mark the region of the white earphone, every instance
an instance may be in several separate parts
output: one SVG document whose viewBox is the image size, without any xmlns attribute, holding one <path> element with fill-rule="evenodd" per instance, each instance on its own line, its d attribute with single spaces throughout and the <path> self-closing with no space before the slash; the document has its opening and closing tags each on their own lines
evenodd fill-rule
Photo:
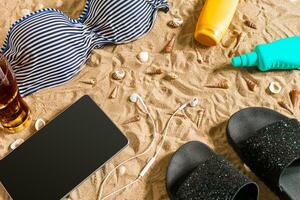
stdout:
<svg viewBox="0 0 300 200">
<path fill-rule="evenodd" d="M 191 108 L 192 107 L 196 107 L 199 103 L 199 102 L 198 98 L 194 97 L 190 103 Z"/>
<path fill-rule="evenodd" d="M 197 106 L 199 102 L 198 98 L 194 97 L 191 101 L 180 106 L 178 109 L 180 111 L 187 107 L 188 106 L 192 107 L 196 107 Z"/>
<path fill-rule="evenodd" d="M 132 103 L 138 103 L 139 100 L 142 105 L 144 109 L 147 113 L 147 114 L 151 114 L 147 112 L 149 112 L 149 111 L 146 105 L 143 100 L 140 96 L 139 94 L 135 93 L 134 93 L 129 97 L 131 98 L 129 98 Z"/>
<path fill-rule="evenodd" d="M 154 130 L 154 138 L 151 143 L 148 147 L 144 152 L 137 155 L 126 160 L 122 162 L 111 171 L 105 178 L 101 185 L 98 198 L 99 200 L 103 200 L 121 191 L 134 184 L 142 178 L 147 172 L 155 162 L 156 159 L 162 149 L 166 139 L 167 135 L 167 131 L 170 124 L 170 123 L 177 113 L 182 110 L 188 106 L 192 107 L 196 107 L 199 103 L 199 99 L 195 97 L 190 101 L 184 104 L 177 108 L 175 112 L 172 114 L 167 123 L 163 132 L 162 140 L 160 145 L 156 150 L 156 152 L 152 158 L 151 158 L 140 172 L 138 176 L 135 180 L 119 189 L 113 192 L 101 199 L 102 195 L 103 189 L 104 184 L 108 178 L 112 173 L 114 171 L 129 161 L 146 154 L 152 147 L 154 143 L 155 139 L 155 137 L 158 133 L 156 125 L 154 119 L 151 114 L 148 108 L 139 94 L 135 93 L 133 93 L 129 98 L 129 99 L 132 103 L 136 103 L 140 102 L 143 108 L 150 118 L 151 119 Z"/>
<path fill-rule="evenodd" d="M 140 101 L 146 111 L 148 111 L 148 109 L 145 104 L 143 100 L 142 99 L 139 94 L 135 93 L 134 93 L 129 97 L 131 98 L 129 98 L 131 102 L 136 103 L 138 102 L 138 99 Z M 190 102 L 182 105 L 179 109 L 181 110 L 183 109 L 188 105 L 192 107 L 196 107 L 197 106 L 199 102 L 198 98 L 194 97 Z"/>
<path fill-rule="evenodd" d="M 132 103 L 136 103 L 139 99 L 143 100 L 142 99 L 139 94 L 135 93 L 134 93 L 129 97 L 131 98 L 129 98 Z"/>
</svg>

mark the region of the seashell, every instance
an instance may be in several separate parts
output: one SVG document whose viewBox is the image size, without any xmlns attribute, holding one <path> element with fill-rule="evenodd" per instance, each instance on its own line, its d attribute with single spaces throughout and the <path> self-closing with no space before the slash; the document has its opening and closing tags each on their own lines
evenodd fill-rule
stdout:
<svg viewBox="0 0 300 200">
<path fill-rule="evenodd" d="M 165 53 L 171 53 L 173 50 L 175 43 L 175 34 L 165 47 L 164 50 Z"/>
<path fill-rule="evenodd" d="M 135 116 L 129 119 L 122 123 L 124 125 L 132 123 L 139 121 L 140 121 L 141 117 L 138 115 Z"/>
<path fill-rule="evenodd" d="M 269 86 L 269 91 L 274 94 L 276 94 L 280 93 L 282 88 L 280 84 L 277 82 L 271 82 Z"/>
<path fill-rule="evenodd" d="M 228 54 L 228 56 L 229 58 L 233 57 L 236 53 L 234 50 L 230 50 Z"/>
<path fill-rule="evenodd" d="M 119 90 L 119 86 L 116 86 L 112 91 L 109 97 L 111 99 L 115 99 L 117 96 Z"/>
<path fill-rule="evenodd" d="M 223 47 L 228 48 L 234 43 L 235 43 L 235 42 L 237 38 L 235 37 L 233 36 L 235 35 L 231 35 L 227 37 L 224 37 L 221 42 Z"/>
<path fill-rule="evenodd" d="M 36 131 L 38 131 L 43 128 L 46 124 L 44 120 L 40 118 L 38 119 L 37 119 L 35 123 L 35 127 Z"/>
<path fill-rule="evenodd" d="M 251 172 L 250 168 L 245 164 L 244 163 L 244 167 L 246 171 Z"/>
<path fill-rule="evenodd" d="M 172 20 L 167 23 L 168 26 L 172 28 L 177 28 L 183 25 L 183 21 L 184 22 L 182 18 L 176 17 L 175 16 Z"/>
<path fill-rule="evenodd" d="M 246 35 L 244 32 L 242 32 L 238 34 L 237 39 L 236 45 L 233 47 L 235 48 L 239 46 L 240 44 L 244 39 Z"/>
<path fill-rule="evenodd" d="M 145 51 L 143 51 L 138 54 L 138 59 L 143 63 L 147 63 L 149 60 L 149 53 Z"/>
<path fill-rule="evenodd" d="M 229 84 L 227 80 L 222 80 L 224 81 L 220 81 L 219 83 L 212 85 L 206 85 L 205 87 L 209 88 L 213 88 L 228 89 L 229 88 Z"/>
<path fill-rule="evenodd" d="M 257 85 L 257 83 L 250 79 L 246 77 L 244 77 L 244 79 L 247 85 L 249 90 L 252 91 L 254 91 Z"/>
<path fill-rule="evenodd" d="M 293 106 L 296 106 L 298 104 L 299 100 L 300 91 L 296 89 L 294 89 L 290 91 L 289 95 Z"/>
<path fill-rule="evenodd" d="M 90 85 L 95 85 L 96 84 L 96 80 L 95 79 L 91 79 L 87 81 L 79 81 L 82 83 Z"/>
<path fill-rule="evenodd" d="M 21 12 L 23 16 L 29 15 L 32 11 L 28 9 L 22 9 Z"/>
<path fill-rule="evenodd" d="M 201 54 L 198 50 L 196 50 L 197 60 L 199 63 L 203 63 L 204 61 L 204 60 Z"/>
<path fill-rule="evenodd" d="M 64 2 L 61 0 L 57 0 L 56 5 L 56 7 L 60 7 L 63 6 Z"/>
<path fill-rule="evenodd" d="M 36 10 L 40 10 L 44 8 L 45 6 L 43 4 L 39 3 L 36 7 Z"/>
<path fill-rule="evenodd" d="M 173 72 L 169 72 L 171 73 L 166 74 L 164 78 L 164 79 L 169 80 L 174 80 L 178 78 L 178 75 L 175 73 Z"/>
<path fill-rule="evenodd" d="M 125 168 L 127 167 L 121 166 L 120 166 L 119 170 L 119 174 L 122 175 L 124 175 L 125 174 L 127 169 Z"/>
<path fill-rule="evenodd" d="M 204 117 L 204 115 L 206 111 L 205 109 L 200 109 L 199 111 L 198 109 L 198 114 L 197 127 L 200 128 L 202 122 Z"/>
<path fill-rule="evenodd" d="M 287 106 L 288 105 L 283 102 L 283 101 L 279 101 L 278 103 L 280 106 L 288 111 L 293 115 L 294 115 L 293 111 Z"/>
<path fill-rule="evenodd" d="M 245 20 L 244 23 L 245 25 L 253 29 L 257 29 L 256 23 L 255 25 L 252 21 L 248 20 Z"/>
<path fill-rule="evenodd" d="M 20 139 L 15 140 L 12 144 L 11 142 L 10 148 L 13 150 L 14 150 L 21 145 L 24 141 L 24 140 L 20 138 Z"/>
<path fill-rule="evenodd" d="M 99 65 L 100 63 L 99 58 L 98 60 L 97 56 L 93 55 L 92 57 L 91 55 L 91 63 L 95 65 Z"/>
<path fill-rule="evenodd" d="M 126 73 L 123 69 L 120 69 L 116 70 L 116 71 L 112 73 L 112 78 L 116 80 L 121 80 L 125 78 L 126 74 Z"/>
<path fill-rule="evenodd" d="M 159 75 L 163 73 L 164 72 L 160 69 L 153 69 L 152 71 L 146 72 L 146 74 L 151 75 Z"/>
</svg>

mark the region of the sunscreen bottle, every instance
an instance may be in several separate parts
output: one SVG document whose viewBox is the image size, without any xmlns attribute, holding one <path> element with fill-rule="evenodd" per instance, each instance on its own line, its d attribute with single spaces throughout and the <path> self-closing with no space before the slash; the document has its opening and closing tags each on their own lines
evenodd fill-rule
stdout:
<svg viewBox="0 0 300 200">
<path fill-rule="evenodd" d="M 213 46 L 218 44 L 221 40 L 226 31 L 230 24 L 235 12 L 238 5 L 239 0 L 206 0 L 199 17 L 194 37 L 200 43 L 206 46 Z"/>
<path fill-rule="evenodd" d="M 300 36 L 295 37 L 290 37 L 285 39 L 279 40 L 269 44 L 262 44 L 257 46 L 254 51 L 240 56 L 234 57 L 232 60 L 232 65 L 235 67 L 251 67 L 256 66 L 260 71 L 264 71 L 280 69 L 286 69 L 284 70 L 300 68 Z"/>
</svg>

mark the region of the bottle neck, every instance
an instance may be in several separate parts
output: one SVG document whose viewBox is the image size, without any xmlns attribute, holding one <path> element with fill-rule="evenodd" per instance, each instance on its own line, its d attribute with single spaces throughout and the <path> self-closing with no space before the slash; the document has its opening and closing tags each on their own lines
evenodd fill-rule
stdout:
<svg viewBox="0 0 300 200">
<path fill-rule="evenodd" d="M 249 52 L 251 53 L 247 53 L 237 57 L 234 57 L 232 60 L 232 65 L 235 67 L 250 67 L 257 66 L 258 64 L 258 56 L 256 52 Z"/>
</svg>

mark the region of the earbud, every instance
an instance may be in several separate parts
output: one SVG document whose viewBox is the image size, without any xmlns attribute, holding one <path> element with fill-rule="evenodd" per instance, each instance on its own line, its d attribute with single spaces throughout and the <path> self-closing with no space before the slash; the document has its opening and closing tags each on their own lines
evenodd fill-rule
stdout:
<svg viewBox="0 0 300 200">
<path fill-rule="evenodd" d="M 197 106 L 199 102 L 198 98 L 194 97 L 190 103 L 188 104 L 192 107 L 196 107 Z"/>
<path fill-rule="evenodd" d="M 182 105 L 178 108 L 178 110 L 182 110 L 188 106 L 192 107 L 196 107 L 197 106 L 199 102 L 198 98 L 194 97 L 191 101 Z"/>
<path fill-rule="evenodd" d="M 150 113 L 142 98 L 141 98 L 139 94 L 135 93 L 134 93 L 130 96 L 129 100 L 133 103 L 138 103 L 139 100 L 142 105 L 145 111 L 150 115 Z"/>
<path fill-rule="evenodd" d="M 168 121 L 165 128 L 162 133 L 162 141 L 157 146 L 155 155 L 151 158 L 140 172 L 138 176 L 135 180 L 119 189 L 111 193 L 103 198 L 102 199 L 103 200 L 123 190 L 132 185 L 142 178 L 144 177 L 144 176 L 149 170 L 153 165 L 155 162 L 157 157 L 162 149 L 164 144 L 167 137 L 168 132 L 167 131 L 173 118 L 175 117 L 177 113 L 181 111 L 188 106 L 192 107 L 196 107 L 199 103 L 199 102 L 198 98 L 194 97 L 192 100 L 183 104 L 178 108 L 176 110 L 171 116 Z M 152 124 L 154 128 L 154 138 L 151 143 L 148 147 L 144 152 L 134 156 L 124 161 L 112 170 L 104 180 L 101 185 L 99 194 L 98 199 L 101 199 L 102 196 L 102 192 L 104 185 L 104 184 L 108 178 L 112 173 L 114 171 L 126 163 L 147 153 L 152 147 L 155 142 L 156 135 L 159 135 L 157 129 L 154 119 L 148 109 L 146 105 L 140 95 L 136 93 L 133 93 L 129 98 L 130 102 L 135 103 L 141 102 L 140 103 L 143 107 L 149 116 L 152 122 Z"/>
<path fill-rule="evenodd" d="M 129 97 L 131 98 L 129 98 L 132 103 L 137 103 L 138 100 L 142 98 L 136 93 L 134 93 Z"/>
</svg>

